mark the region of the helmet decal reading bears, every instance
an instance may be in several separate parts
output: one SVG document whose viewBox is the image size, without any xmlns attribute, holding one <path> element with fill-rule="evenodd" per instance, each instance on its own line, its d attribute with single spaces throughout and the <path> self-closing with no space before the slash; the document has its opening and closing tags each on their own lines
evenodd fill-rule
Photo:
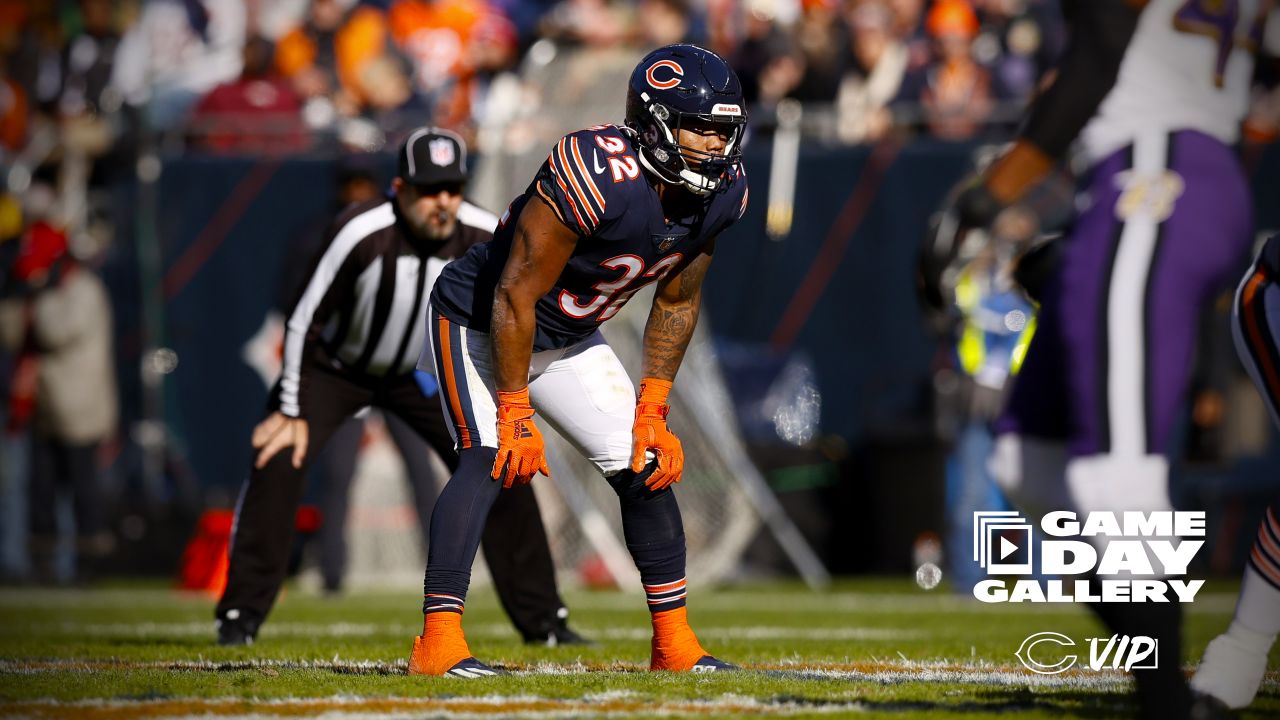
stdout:
<svg viewBox="0 0 1280 720">
<path fill-rule="evenodd" d="M 657 49 L 647 55 L 633 70 L 628 86 L 625 124 L 634 133 L 640 164 L 664 182 L 682 187 L 698 195 L 708 195 L 724 188 L 741 157 L 741 145 L 747 119 L 741 85 L 735 73 L 725 60 L 713 52 L 691 44 L 674 44 Z M 679 142 L 688 135 L 683 130 L 704 136 L 717 135 L 723 140 L 719 145 L 709 144 L 694 147 Z"/>
<path fill-rule="evenodd" d="M 649 66 L 646 72 L 646 78 L 649 85 L 658 90 L 664 90 L 674 88 L 680 84 L 680 80 L 684 73 L 683 68 L 673 60 L 664 59 L 656 62 Z M 669 69 L 672 76 L 665 80 L 658 80 L 655 72 L 661 69 Z"/>
</svg>

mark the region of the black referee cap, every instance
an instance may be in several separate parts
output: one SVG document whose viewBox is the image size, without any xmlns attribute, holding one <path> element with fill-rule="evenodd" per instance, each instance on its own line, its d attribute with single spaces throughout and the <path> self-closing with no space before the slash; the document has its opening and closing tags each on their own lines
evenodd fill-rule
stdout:
<svg viewBox="0 0 1280 720">
<path fill-rule="evenodd" d="M 463 183 L 467 180 L 466 146 L 461 137 L 450 131 L 435 127 L 424 127 L 416 130 L 409 135 L 399 153 L 398 161 L 398 176 L 407 182 L 416 185 L 430 185 L 442 183 Z"/>
</svg>

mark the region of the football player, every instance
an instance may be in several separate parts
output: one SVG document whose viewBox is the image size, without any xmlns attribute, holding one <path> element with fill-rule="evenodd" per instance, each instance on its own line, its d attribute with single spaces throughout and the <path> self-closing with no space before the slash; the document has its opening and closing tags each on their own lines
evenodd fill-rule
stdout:
<svg viewBox="0 0 1280 720">
<path fill-rule="evenodd" d="M 1090 166 L 1082 187 L 1086 200 L 1041 295 L 1038 327 L 998 431 L 991 467 L 1012 501 L 1034 516 L 1050 510 L 1107 511 L 1171 509 L 1167 481 L 1173 426 L 1188 390 L 1199 312 L 1237 270 L 1250 242 L 1252 211 L 1248 186 L 1233 149 L 1247 105 L 1255 50 L 1261 42 L 1268 6 L 1254 0 L 1073 0 L 1063 2 L 1070 38 L 1055 80 L 1031 106 L 1025 126 L 1010 150 L 959 196 L 936 238 L 943 255 L 961 246 L 966 229 L 987 225 L 1049 171 L 1077 137 Z M 1192 697 L 1181 671 L 1178 603 L 1099 603 L 1093 607 L 1114 633 L 1159 637 L 1158 669 L 1134 671 L 1142 715 L 1155 718 L 1187 717 Z"/>
<path fill-rule="evenodd" d="M 1201 665 L 1191 683 L 1193 690 L 1201 694 L 1206 718 L 1215 704 L 1232 709 L 1244 708 L 1253 701 L 1266 670 L 1269 651 L 1280 631 L 1280 502 L 1279 498 L 1267 509 L 1248 563 L 1233 620 L 1227 631 L 1213 640 L 1206 649 Z M 1238 287 L 1233 308 L 1233 333 L 1240 358 L 1266 402 L 1274 421 L 1280 425 L 1280 284 L 1280 235 L 1270 238 Z"/>
<path fill-rule="evenodd" d="M 461 625 L 471 569 L 486 512 L 501 490 L 550 473 L 535 412 L 596 466 L 619 497 L 625 541 L 640 573 L 653 623 L 651 670 L 714 671 L 736 668 L 708 654 L 686 619 L 685 538 L 673 485 L 681 479 L 684 460 L 680 442 L 667 426 L 667 397 L 698 318 L 701 287 L 719 234 L 741 217 L 747 204 L 747 179 L 740 160 L 746 114 L 739 80 L 724 59 L 698 46 L 679 44 L 654 50 L 635 67 L 628 84 L 624 126 L 600 125 L 566 135 L 555 146 L 524 193 L 511 202 L 492 241 L 477 246 L 445 268 L 431 296 L 429 350 L 420 362 L 434 364 L 459 454 L 459 465 L 433 511 L 425 586 L 423 633 L 414 640 L 408 673 L 468 677 L 495 674 L 471 655 Z M 622 365 L 597 328 L 649 284 L 656 289 L 643 339 L 643 375 L 638 396 Z"/>
</svg>

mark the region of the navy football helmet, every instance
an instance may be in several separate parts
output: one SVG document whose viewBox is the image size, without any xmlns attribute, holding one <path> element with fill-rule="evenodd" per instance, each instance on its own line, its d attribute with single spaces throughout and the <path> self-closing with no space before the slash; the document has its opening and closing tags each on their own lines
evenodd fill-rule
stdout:
<svg viewBox="0 0 1280 720">
<path fill-rule="evenodd" d="M 726 61 L 711 51 L 689 44 L 674 44 L 657 49 L 645 56 L 631 73 L 627 94 L 625 124 L 635 133 L 640 161 L 650 171 L 666 182 L 682 186 L 699 195 L 708 195 L 723 187 L 728 172 L 740 161 L 742 140 L 747 114 L 739 79 Z M 691 125 L 699 127 L 716 126 L 728 139 L 723 156 L 702 151 L 678 143 L 678 130 Z"/>
</svg>

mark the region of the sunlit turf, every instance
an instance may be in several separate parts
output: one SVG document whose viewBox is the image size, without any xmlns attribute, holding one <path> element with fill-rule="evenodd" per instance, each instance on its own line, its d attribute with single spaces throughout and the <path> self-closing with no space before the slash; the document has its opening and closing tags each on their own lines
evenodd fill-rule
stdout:
<svg viewBox="0 0 1280 720">
<path fill-rule="evenodd" d="M 700 676 L 647 673 L 648 623 L 642 596 L 609 592 L 569 592 L 573 627 L 598 641 L 596 646 L 547 648 L 522 645 L 489 591 L 478 590 L 469 597 L 465 622 L 472 651 L 480 659 L 513 671 L 512 676 L 475 681 L 411 678 L 402 675 L 412 638 L 420 629 L 419 592 L 405 591 L 356 592 L 337 599 L 288 590 L 252 648 L 222 648 L 213 643 L 212 599 L 152 585 L 115 586 L 95 590 L 0 590 L 0 715 L 59 717 L 130 716 L 357 713 L 368 715 L 646 715 L 831 714 L 875 712 L 924 717 L 1116 717 L 1128 714 L 1127 681 L 1117 674 L 1082 671 L 1046 679 L 1025 673 L 1014 654 L 1026 636 L 1049 629 L 1079 640 L 1104 633 L 1083 608 L 1067 605 L 986 605 L 939 590 L 925 593 L 906 581 L 842 582 L 828 592 L 815 593 L 793 584 L 767 584 L 721 589 L 693 587 L 690 617 L 708 650 L 749 669 L 736 675 Z M 1187 613 L 1185 659 L 1193 665 L 1209 640 L 1226 626 L 1233 605 L 1232 586 L 1215 585 Z M 1280 714 L 1280 688 L 1273 674 L 1248 717 Z M 317 698 L 322 705 L 263 704 L 265 700 Z M 488 698 L 485 711 L 456 704 L 469 697 Z M 1280 651 L 1275 651 L 1270 667 L 1280 670 Z M 104 705 L 70 701 L 125 701 Z"/>
</svg>

